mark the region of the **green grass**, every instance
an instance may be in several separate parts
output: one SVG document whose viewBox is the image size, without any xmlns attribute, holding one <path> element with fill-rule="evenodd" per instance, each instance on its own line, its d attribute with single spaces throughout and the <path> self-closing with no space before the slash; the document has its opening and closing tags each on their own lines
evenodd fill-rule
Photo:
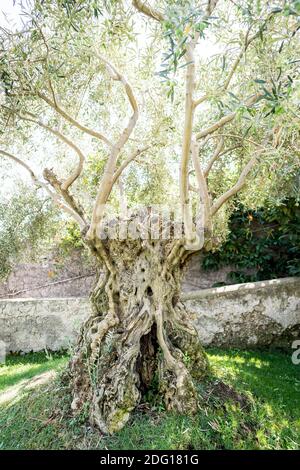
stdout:
<svg viewBox="0 0 300 470">
<path fill-rule="evenodd" d="M 30 379 L 37 375 L 48 371 L 55 370 L 61 365 L 65 364 L 67 357 L 66 355 L 58 354 L 51 354 L 47 355 L 44 353 L 31 353 L 24 355 L 16 355 L 8 356 L 5 362 L 5 364 L 0 366 L 0 393 L 9 387 L 17 385 L 22 381 Z"/>
<path fill-rule="evenodd" d="M 67 356 L 56 355 L 48 357 L 42 353 L 9 357 L 5 365 L 0 366 L 0 449 L 72 449 L 76 448 L 120 450 L 145 449 L 300 449 L 300 366 L 293 365 L 289 356 L 279 352 L 265 352 L 210 349 L 208 352 L 213 371 L 213 377 L 204 384 L 199 384 L 199 392 L 204 398 L 199 413 L 194 417 L 181 416 L 160 411 L 161 407 L 152 405 L 142 407 L 135 413 L 131 422 L 121 431 L 113 436 L 102 436 L 87 424 L 87 410 L 77 417 L 72 417 L 69 412 L 70 398 L 67 388 L 57 379 L 50 379 L 49 383 L 33 388 L 20 387 L 26 380 L 51 370 L 60 371 L 67 361 Z M 10 392 L 13 387 L 18 387 L 18 394 L 8 401 L 1 404 L 1 396 Z M 242 408 L 238 402 L 236 397 L 242 398 Z M 223 387 L 221 381 L 225 382 L 229 387 Z"/>
</svg>

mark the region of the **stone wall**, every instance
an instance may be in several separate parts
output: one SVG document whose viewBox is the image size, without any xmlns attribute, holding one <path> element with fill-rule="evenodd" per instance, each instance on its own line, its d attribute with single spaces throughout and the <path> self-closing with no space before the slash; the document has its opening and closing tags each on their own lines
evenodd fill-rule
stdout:
<svg viewBox="0 0 300 470">
<path fill-rule="evenodd" d="M 50 299 L 18 299 L 0 300 L 0 341 L 5 343 L 7 352 L 22 352 L 39 351 L 44 349 L 48 349 L 54 351 L 62 349 L 66 349 L 74 343 L 76 336 L 82 322 L 88 315 L 90 311 L 90 305 L 87 298 L 55 298 Z"/>
<path fill-rule="evenodd" d="M 237 347 L 244 348 L 273 346 L 286 348 L 290 348 L 293 339 L 300 338 L 300 278 L 286 278 L 274 280 L 233 285 L 185 293 L 182 297 L 195 322 L 203 345 L 227 347 Z"/>
<path fill-rule="evenodd" d="M 269 281 L 228 286 L 191 292 L 182 294 L 182 298 L 191 313 L 199 333 L 202 343 L 207 346 L 238 347 L 244 348 L 276 346 L 290 348 L 293 340 L 300 337 L 300 278 L 288 278 Z M 0 300 L 0 341 L 5 343 L 7 351 L 21 352 L 38 351 L 43 349 L 56 350 L 68 347 L 74 343 L 79 326 L 90 311 L 90 306 L 87 298 L 54 298 L 50 299 L 20 299 Z"/>
<path fill-rule="evenodd" d="M 0 298 L 33 298 L 81 297 L 88 296 L 95 281 L 95 267 L 90 260 L 88 264 L 80 250 L 75 251 L 63 260 L 56 256 L 52 253 L 35 263 L 20 263 L 16 264 L 5 282 L 0 282 Z M 205 289 L 213 286 L 217 283 L 228 283 L 228 273 L 236 268 L 231 266 L 227 266 L 214 271 L 204 271 L 201 267 L 201 254 L 196 254 L 191 257 L 183 279 L 182 290 L 187 292 L 198 289 Z"/>
<path fill-rule="evenodd" d="M 25 263 L 19 263 L 14 266 L 12 271 L 5 281 L 0 282 L 0 298 L 10 297 L 11 298 L 49 298 L 72 297 L 84 297 L 88 295 L 94 283 L 95 270 L 95 266 L 84 257 L 81 250 L 74 250 L 68 257 L 62 257 L 57 254 L 53 253 L 40 258 L 37 262 Z"/>
<path fill-rule="evenodd" d="M 211 270 L 207 271 L 202 268 L 202 257 L 201 253 L 196 253 L 191 256 L 187 267 L 185 273 L 182 284 L 182 288 L 183 292 L 187 292 L 214 287 L 217 284 L 233 284 L 229 277 L 229 273 L 237 270 L 236 266 L 230 265 L 222 267 L 216 270 Z M 254 274 L 256 270 L 250 269 L 242 269 L 238 268 L 239 271 L 241 271 L 246 274 Z"/>
</svg>

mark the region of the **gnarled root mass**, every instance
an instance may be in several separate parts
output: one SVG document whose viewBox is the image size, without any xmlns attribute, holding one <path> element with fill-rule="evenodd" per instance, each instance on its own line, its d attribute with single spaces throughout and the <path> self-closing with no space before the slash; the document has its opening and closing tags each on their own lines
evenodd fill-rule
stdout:
<svg viewBox="0 0 300 470">
<path fill-rule="evenodd" d="M 180 243 L 168 240 L 128 240 L 98 240 L 94 249 L 106 268 L 92 294 L 93 314 L 83 325 L 75 354 L 70 364 L 73 393 L 72 410 L 80 410 L 86 401 L 90 402 L 90 416 L 92 424 L 98 427 L 105 433 L 112 433 L 122 428 L 129 418 L 131 411 L 135 408 L 154 381 L 158 384 L 158 392 L 162 395 L 167 409 L 187 414 L 196 412 L 199 405 L 194 381 L 206 373 L 208 366 L 206 356 L 200 344 L 197 333 L 182 305 L 179 300 L 179 292 L 183 265 L 180 256 Z"/>
</svg>

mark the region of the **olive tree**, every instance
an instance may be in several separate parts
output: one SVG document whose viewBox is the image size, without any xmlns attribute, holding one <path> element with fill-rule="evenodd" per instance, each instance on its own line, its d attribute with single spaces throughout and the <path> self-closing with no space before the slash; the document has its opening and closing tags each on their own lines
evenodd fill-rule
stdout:
<svg viewBox="0 0 300 470">
<path fill-rule="evenodd" d="M 296 171 L 299 134 L 299 103 L 297 39 L 299 2 L 279 2 L 271 7 L 268 2 L 210 0 L 205 2 L 163 0 L 151 3 L 143 0 L 105 2 L 82 0 L 35 0 L 26 10 L 24 27 L 14 32 L 2 27 L 0 71 L 3 91 L 1 105 L 1 156 L 23 167 L 36 185 L 44 190 L 59 208 L 78 223 L 84 241 L 99 264 L 99 276 L 91 297 L 93 312 L 83 325 L 69 370 L 73 398 L 72 409 L 77 413 L 88 401 L 91 420 L 101 431 L 111 433 L 121 428 L 148 389 L 155 383 L 167 409 L 183 413 L 195 413 L 200 403 L 196 384 L 209 370 L 209 364 L 193 324 L 181 300 L 181 279 L 188 260 L 193 253 L 214 248 L 226 232 L 226 222 L 235 196 L 242 191 L 246 194 L 276 190 L 276 176 Z M 87 195 L 86 183 L 93 172 L 98 189 Z M 214 41 L 218 43 L 216 54 L 202 54 Z M 94 170 L 86 163 L 93 153 Z M 42 175 L 37 164 L 46 162 Z M 71 155 L 77 156 L 77 164 L 73 166 Z M 165 200 L 165 207 L 153 206 Z M 138 184 L 148 191 L 138 191 Z"/>
</svg>

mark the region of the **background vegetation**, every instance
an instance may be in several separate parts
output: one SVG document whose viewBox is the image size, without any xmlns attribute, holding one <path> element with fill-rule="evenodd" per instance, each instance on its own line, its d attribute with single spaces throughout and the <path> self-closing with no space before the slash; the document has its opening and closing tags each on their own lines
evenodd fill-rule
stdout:
<svg viewBox="0 0 300 470">
<path fill-rule="evenodd" d="M 264 280 L 283 277 L 300 275 L 300 208 L 298 200 L 294 198 L 287 198 L 279 205 L 266 206 L 255 210 L 247 209 L 241 205 L 233 213 L 230 218 L 228 238 L 216 252 L 205 253 L 202 263 L 203 270 L 215 270 L 224 266 L 232 266 L 233 270 L 228 274 L 228 283 L 237 283 Z"/>
</svg>

